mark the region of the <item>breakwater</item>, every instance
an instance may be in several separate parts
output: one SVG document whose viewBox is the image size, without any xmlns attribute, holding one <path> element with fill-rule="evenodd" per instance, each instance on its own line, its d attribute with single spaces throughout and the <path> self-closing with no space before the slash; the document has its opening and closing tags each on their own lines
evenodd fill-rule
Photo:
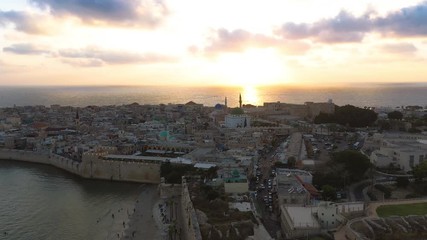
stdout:
<svg viewBox="0 0 427 240">
<path fill-rule="evenodd" d="M 52 153 L 7 149 L 0 149 L 0 159 L 29 162 L 50 165 L 61 169 L 84 178 L 131 182 L 146 183 L 151 183 L 156 184 L 160 182 L 160 163 L 127 161 L 119 161 L 106 160 L 100 155 L 96 155 L 92 154 L 83 156 L 81 163 Z"/>
</svg>

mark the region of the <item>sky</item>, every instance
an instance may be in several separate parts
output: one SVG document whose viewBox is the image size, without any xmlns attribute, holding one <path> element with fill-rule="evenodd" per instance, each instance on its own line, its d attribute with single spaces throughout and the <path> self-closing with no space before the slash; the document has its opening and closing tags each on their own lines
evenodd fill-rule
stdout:
<svg viewBox="0 0 427 240">
<path fill-rule="evenodd" d="M 280 85 L 318 87 L 325 86 L 362 86 L 372 83 L 427 83 L 427 1 L 403 0 L 348 1 L 336 0 L 178 0 L 1 0 L 0 8 L 0 85 L 43 85 L 99 85 L 248 86 Z"/>
</svg>

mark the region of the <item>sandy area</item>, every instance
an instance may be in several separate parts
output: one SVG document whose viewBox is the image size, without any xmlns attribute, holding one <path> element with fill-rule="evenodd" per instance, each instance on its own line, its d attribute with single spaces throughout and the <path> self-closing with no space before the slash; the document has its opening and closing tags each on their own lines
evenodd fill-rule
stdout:
<svg viewBox="0 0 427 240">
<path fill-rule="evenodd" d="M 121 227 L 124 232 L 123 236 L 120 236 L 120 239 L 132 239 L 136 240 L 141 239 L 153 239 L 151 240 L 161 239 L 160 235 L 160 231 L 158 226 L 153 216 L 153 210 L 158 202 L 159 198 L 157 191 L 157 185 L 144 185 L 141 192 L 136 200 L 135 205 L 127 210 L 125 209 L 123 213 L 127 214 L 129 211 L 129 217 L 125 217 L 130 221 L 122 220 L 125 221 L 124 228 L 123 227 L 123 221 Z"/>
</svg>

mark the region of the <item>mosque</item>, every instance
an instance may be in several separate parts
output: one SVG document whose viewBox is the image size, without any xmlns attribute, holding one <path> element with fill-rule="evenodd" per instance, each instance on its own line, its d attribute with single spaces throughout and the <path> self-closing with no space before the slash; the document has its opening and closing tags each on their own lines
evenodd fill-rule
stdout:
<svg viewBox="0 0 427 240">
<path fill-rule="evenodd" d="M 227 106 L 227 98 L 225 98 L 225 105 L 223 105 L 219 104 L 215 105 L 215 110 L 212 115 L 212 116 L 215 122 L 216 121 L 221 118 L 224 117 L 224 125 L 222 125 L 226 128 L 249 128 L 251 125 L 251 117 L 244 112 L 242 108 L 242 96 L 243 95 L 239 94 L 239 107 L 235 108 L 230 108 L 230 110 Z"/>
</svg>

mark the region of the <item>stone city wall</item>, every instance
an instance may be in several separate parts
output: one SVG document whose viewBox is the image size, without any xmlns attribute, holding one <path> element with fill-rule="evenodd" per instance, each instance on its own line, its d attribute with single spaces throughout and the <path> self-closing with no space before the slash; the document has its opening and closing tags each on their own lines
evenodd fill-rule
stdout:
<svg viewBox="0 0 427 240">
<path fill-rule="evenodd" d="M 156 184 L 160 183 L 160 163 L 153 163 L 141 161 L 134 161 L 110 160 L 103 159 L 103 154 L 93 153 L 84 153 L 82 161 L 83 166 L 82 171 L 82 175 L 87 178 L 101 179 L 117 181 L 128 181 L 135 182 L 152 183 Z"/>
<path fill-rule="evenodd" d="M 167 184 L 163 182 L 159 184 L 159 186 L 160 198 L 164 199 L 176 197 L 181 196 L 182 192 L 182 185 L 180 184 Z"/>
<path fill-rule="evenodd" d="M 0 159 L 19 161 L 43 164 L 50 165 L 57 167 L 71 173 L 75 174 L 80 175 L 81 169 L 81 165 L 77 162 L 67 158 L 54 154 L 45 153 L 29 151 L 18 150 L 8 149 L 0 149 Z"/>
<path fill-rule="evenodd" d="M 191 199 L 187 184 L 185 179 L 183 177 L 182 184 L 181 204 L 183 223 L 182 222 L 183 227 L 184 239 L 189 240 L 202 240 L 199 223 L 198 222 L 196 212 L 192 202 Z"/>
<path fill-rule="evenodd" d="M 107 160 L 103 160 L 100 155 L 93 154 L 84 156 L 83 161 L 80 163 L 64 157 L 50 153 L 44 153 L 29 151 L 5 149 L 0 149 L 0 159 L 20 161 L 44 164 L 51 165 L 85 178 L 101 179 L 117 181 L 125 181 L 147 183 L 160 183 L 160 164 L 154 163 L 117 161 Z"/>
</svg>

